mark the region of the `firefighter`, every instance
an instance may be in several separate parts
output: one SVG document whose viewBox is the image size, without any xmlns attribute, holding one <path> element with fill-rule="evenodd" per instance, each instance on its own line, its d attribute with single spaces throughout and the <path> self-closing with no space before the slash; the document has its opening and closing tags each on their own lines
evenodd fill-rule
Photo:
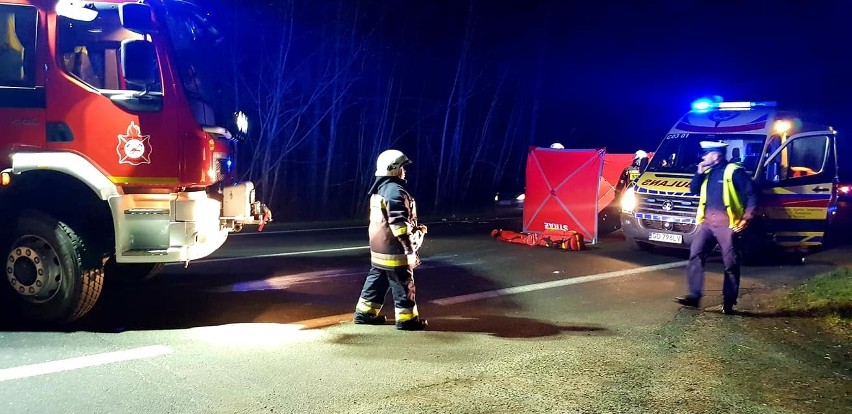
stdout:
<svg viewBox="0 0 852 414">
<path fill-rule="evenodd" d="M 704 280 L 704 269 L 707 255 L 719 244 L 724 267 L 723 294 L 723 314 L 734 315 L 734 306 L 737 302 L 740 279 L 739 234 L 753 217 L 757 204 L 757 197 L 752 179 L 741 165 L 726 161 L 726 152 L 727 144 L 719 142 L 703 141 L 700 144 L 704 154 L 690 185 L 690 193 L 699 194 L 699 204 L 696 220 L 698 227 L 691 245 L 687 272 L 688 294 L 675 298 L 676 303 L 689 307 L 698 307 L 702 296 Z"/>
<path fill-rule="evenodd" d="M 616 200 L 620 200 L 620 197 L 623 191 L 643 173 L 647 167 L 648 163 L 648 155 L 644 150 L 639 150 L 634 153 L 634 157 L 631 165 L 625 167 L 620 176 L 616 188 Z"/>
<path fill-rule="evenodd" d="M 427 321 L 419 317 L 418 309 L 415 300 L 415 284 L 413 271 L 420 263 L 417 251 L 421 244 L 426 231 L 425 226 L 418 225 L 414 198 L 406 190 L 406 166 L 412 162 L 401 151 L 391 149 L 383 152 L 378 156 L 375 175 L 376 179 L 369 192 L 370 220 L 368 232 L 371 258 L 371 268 L 364 283 L 360 297 L 357 303 L 354 318 L 355 324 L 366 324 L 379 325 L 385 323 L 386 317 L 380 314 L 387 291 L 390 289 L 394 300 L 396 328 L 400 330 L 423 330 L 427 325 Z"/>
</svg>

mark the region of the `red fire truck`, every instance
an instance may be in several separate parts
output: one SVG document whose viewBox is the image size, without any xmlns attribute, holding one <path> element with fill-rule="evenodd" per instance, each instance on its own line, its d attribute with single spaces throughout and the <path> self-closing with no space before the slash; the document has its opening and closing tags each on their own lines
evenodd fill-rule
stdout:
<svg viewBox="0 0 852 414">
<path fill-rule="evenodd" d="M 14 315 L 31 320 L 62 323 L 74 320 L 89 312 L 100 295 L 105 279 L 142 279 L 160 270 L 165 263 L 189 261 L 207 256 L 222 245 L 231 231 L 239 230 L 244 224 L 263 224 L 269 216 L 266 206 L 255 200 L 252 182 L 234 182 L 232 151 L 238 137 L 232 110 L 226 118 L 218 108 L 215 93 L 218 74 L 212 70 L 223 58 L 216 42 L 221 38 L 204 11 L 189 2 L 174 0 L 116 1 L 0 0 L 0 213 L 0 249 L 5 277 L 0 278 L 0 304 L 14 306 Z"/>
</svg>

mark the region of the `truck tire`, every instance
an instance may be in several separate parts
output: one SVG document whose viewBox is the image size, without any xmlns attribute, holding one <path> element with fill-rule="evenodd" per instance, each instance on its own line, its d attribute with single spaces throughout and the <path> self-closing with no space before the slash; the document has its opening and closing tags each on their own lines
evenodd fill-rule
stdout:
<svg viewBox="0 0 852 414">
<path fill-rule="evenodd" d="M 165 263 L 117 263 L 113 255 L 105 265 L 104 272 L 109 280 L 110 287 L 114 285 L 121 286 L 133 284 L 146 281 L 151 279 L 161 272 L 165 268 Z"/>
<path fill-rule="evenodd" d="M 83 238 L 67 224 L 41 212 L 25 210 L 19 218 L 15 227 L 8 235 L 2 250 L 5 255 L 5 278 L 1 281 L 17 314 L 30 321 L 53 323 L 67 323 L 82 317 L 92 309 L 102 291 L 104 276 L 102 261 L 89 255 Z"/>
</svg>

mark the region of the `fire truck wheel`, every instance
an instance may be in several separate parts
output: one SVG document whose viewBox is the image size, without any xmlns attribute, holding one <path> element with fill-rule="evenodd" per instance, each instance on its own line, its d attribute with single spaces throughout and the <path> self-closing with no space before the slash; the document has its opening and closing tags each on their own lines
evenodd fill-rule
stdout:
<svg viewBox="0 0 852 414">
<path fill-rule="evenodd" d="M 54 323 L 70 322 L 81 317 L 91 310 L 100 295 L 103 284 L 103 267 L 99 260 L 89 260 L 84 240 L 70 226 L 48 215 L 34 211 L 27 211 L 20 216 L 15 229 L 9 236 L 10 243 L 6 243 L 5 277 L 6 291 L 13 297 L 11 301 L 20 316 L 31 321 Z M 91 262 L 88 266 L 83 264 Z"/>
<path fill-rule="evenodd" d="M 104 273 L 109 280 L 108 284 L 113 285 L 126 285 L 146 281 L 151 279 L 161 272 L 165 268 L 165 263 L 116 263 L 114 255 L 107 262 L 104 269 Z"/>
</svg>

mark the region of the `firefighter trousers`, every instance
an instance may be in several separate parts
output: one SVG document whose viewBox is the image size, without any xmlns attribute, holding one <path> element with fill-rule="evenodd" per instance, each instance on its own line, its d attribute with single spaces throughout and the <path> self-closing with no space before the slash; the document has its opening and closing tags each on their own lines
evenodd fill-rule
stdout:
<svg viewBox="0 0 852 414">
<path fill-rule="evenodd" d="M 415 299 L 415 285 L 413 271 L 409 266 L 390 269 L 384 269 L 372 266 L 364 283 L 357 309 L 360 312 L 372 315 L 378 315 L 388 290 L 391 290 L 395 307 L 395 317 L 398 322 L 402 322 L 416 318 L 418 314 Z"/>
</svg>

